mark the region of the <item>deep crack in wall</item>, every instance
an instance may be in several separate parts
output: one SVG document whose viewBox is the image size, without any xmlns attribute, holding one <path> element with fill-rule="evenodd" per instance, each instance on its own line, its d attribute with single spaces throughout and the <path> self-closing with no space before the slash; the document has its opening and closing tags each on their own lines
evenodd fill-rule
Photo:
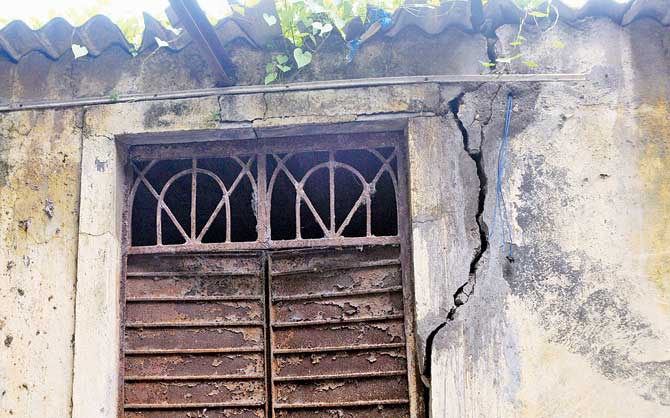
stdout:
<svg viewBox="0 0 670 418">
<path fill-rule="evenodd" d="M 478 230 L 479 243 L 469 265 L 469 272 L 463 283 L 453 295 L 453 304 L 448 311 L 445 320 L 432 330 L 426 338 L 426 346 L 424 368 L 422 379 L 426 388 L 424 398 L 426 411 L 430 411 L 430 389 L 431 367 L 434 340 L 438 333 L 453 320 L 460 306 L 464 305 L 475 292 L 479 263 L 489 247 L 488 236 L 488 227 L 483 219 L 483 214 L 486 200 L 488 180 L 483 163 L 482 146 L 475 150 L 471 145 L 468 131 L 459 117 L 459 109 L 466 93 L 461 93 L 456 97 L 448 102 L 448 113 L 444 116 L 453 118 L 462 137 L 463 148 L 476 167 L 477 178 L 479 182 L 477 197 L 477 211 L 475 218 Z M 493 99 L 497 96 L 499 89 Z"/>
</svg>

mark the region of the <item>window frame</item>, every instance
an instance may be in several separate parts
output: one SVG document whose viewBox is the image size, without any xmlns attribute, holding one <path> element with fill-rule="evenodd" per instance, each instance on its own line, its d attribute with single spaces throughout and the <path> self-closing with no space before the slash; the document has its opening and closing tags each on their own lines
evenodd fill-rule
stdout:
<svg viewBox="0 0 670 418">
<path fill-rule="evenodd" d="M 328 144 L 328 148 L 341 149 L 363 149 L 370 146 L 356 141 L 358 135 L 372 136 L 374 147 L 393 146 L 397 148 L 397 212 L 398 232 L 397 236 L 383 237 L 306 239 L 286 241 L 271 241 L 270 236 L 253 243 L 233 243 L 165 245 L 161 247 L 131 247 L 131 224 L 128 213 L 132 210 L 128 198 L 133 176 L 128 162 L 136 158 L 149 159 L 160 155 L 161 159 L 190 157 L 196 158 L 230 155 L 241 149 L 247 152 L 252 150 L 258 155 L 267 154 L 277 149 L 295 148 L 304 151 L 324 151 L 323 135 L 302 135 L 264 138 L 255 141 L 241 140 L 207 142 L 201 141 L 190 141 L 188 132 L 170 139 L 168 143 L 124 145 L 125 160 L 122 226 L 121 230 L 122 262 L 119 304 L 121 311 L 120 323 L 125 323 L 123 308 L 124 303 L 127 258 L 129 254 L 153 254 L 203 252 L 229 252 L 318 248 L 331 248 L 368 245 L 399 245 L 403 283 L 403 304 L 405 315 L 404 320 L 410 404 L 410 417 L 415 418 L 424 417 L 423 392 L 420 388 L 420 382 L 415 333 L 415 308 L 414 285 L 412 272 L 409 197 L 409 168 L 407 162 L 407 135 L 405 130 L 392 129 L 383 131 L 343 133 L 328 134 L 336 142 Z M 119 348 L 118 416 L 123 417 L 124 387 L 123 374 L 123 335 L 121 332 Z M 260 194 L 266 192 L 259 189 Z"/>
</svg>

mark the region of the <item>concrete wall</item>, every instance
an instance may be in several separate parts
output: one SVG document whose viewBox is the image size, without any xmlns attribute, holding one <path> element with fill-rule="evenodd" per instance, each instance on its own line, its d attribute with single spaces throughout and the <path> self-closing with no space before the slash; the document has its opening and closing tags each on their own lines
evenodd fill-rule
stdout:
<svg viewBox="0 0 670 418">
<path fill-rule="evenodd" d="M 352 122 L 406 124 L 408 136 L 418 352 L 425 383 L 430 384 L 430 412 L 432 417 L 670 417 L 670 261 L 665 243 L 670 239 L 670 151 L 666 142 L 670 132 L 670 83 L 665 76 L 669 63 L 670 31 L 655 22 L 642 20 L 623 28 L 606 19 L 593 19 L 569 27 L 562 25 L 530 42 L 529 55 L 542 66 L 533 72 L 592 72 L 587 81 L 576 83 L 495 83 L 366 88 L 107 105 L 87 109 L 27 111 L 0 114 L 0 274 L 0 416 L 61 418 L 74 417 L 112 417 L 115 413 L 114 387 L 115 311 L 116 249 L 114 206 L 101 203 L 117 199 L 118 160 L 115 143 L 120 134 L 167 133 L 196 129 L 218 129 L 219 133 L 254 138 L 299 125 L 317 131 L 322 123 L 338 123 L 342 129 L 352 129 Z M 183 69 L 191 63 L 165 54 L 159 77 L 132 78 L 135 70 L 99 81 L 94 69 L 84 71 L 80 89 L 106 94 L 123 86 L 142 86 L 139 91 L 155 91 L 173 86 L 195 87 L 202 81 Z M 507 247 L 501 247 L 500 221 L 488 240 L 496 198 L 497 159 L 503 128 L 504 106 L 511 91 L 515 101 L 503 189 L 513 240 L 511 259 Z M 447 73 L 472 73 L 486 56 L 486 38 L 452 31 L 430 39 L 438 45 L 452 35 L 467 40 L 472 49 L 460 49 Z M 0 83 L 10 84 L 13 101 L 36 98 L 32 76 L 22 81 L 20 64 L 1 64 Z M 517 28 L 508 25 L 498 29 L 499 53 L 504 54 Z M 382 42 L 369 46 L 369 66 L 377 77 L 386 73 L 383 67 L 372 65 Z M 60 79 L 48 73 L 42 83 L 57 98 Z M 411 69 L 418 74 L 431 71 L 428 64 Z M 422 42 L 422 36 L 408 33 L 406 41 Z M 99 265 L 109 274 L 87 274 Z M 565 49 L 554 48 L 556 39 L 566 44 Z M 529 72 L 528 68 L 514 66 L 512 72 Z M 72 94 L 72 84 L 64 85 L 64 94 Z M 391 64 L 388 74 L 400 68 Z"/>
<path fill-rule="evenodd" d="M 505 178 L 502 184 L 513 238 L 512 261 L 507 259 L 509 247 L 501 242 L 501 220 L 478 267 L 474 293 L 435 340 L 432 375 L 434 393 L 443 394 L 432 406 L 434 416 L 484 417 L 670 417 L 670 276 L 667 250 L 670 183 L 668 179 L 668 128 L 670 113 L 667 73 L 670 31 L 650 21 L 639 21 L 624 29 L 605 19 L 586 20 L 575 27 L 563 26 L 529 41 L 528 55 L 544 65 L 543 71 L 570 72 L 592 71 L 589 81 L 575 85 L 559 84 L 489 86 L 464 94 L 458 116 L 470 138 L 482 138 L 483 165 L 487 175 L 486 202 L 482 220 L 490 229 L 496 200 L 495 179 L 507 93 L 515 94 Z M 517 35 L 514 27 L 503 27 L 498 32 L 502 49 Z M 567 45 L 563 51 L 552 46 L 558 39 Z M 520 66 L 515 71 L 529 71 Z"/>
</svg>

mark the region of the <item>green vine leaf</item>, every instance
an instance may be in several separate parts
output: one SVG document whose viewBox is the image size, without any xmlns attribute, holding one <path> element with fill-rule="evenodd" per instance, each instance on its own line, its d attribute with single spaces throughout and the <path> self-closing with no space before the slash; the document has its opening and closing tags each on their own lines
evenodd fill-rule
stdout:
<svg viewBox="0 0 670 418">
<path fill-rule="evenodd" d="M 264 82 L 266 85 L 271 83 L 277 79 L 278 73 L 276 72 L 271 73 L 267 74 L 264 80 Z"/>
<path fill-rule="evenodd" d="M 289 61 L 287 60 L 289 59 L 288 56 L 284 55 L 280 55 L 276 57 L 276 60 L 278 64 L 284 64 Z"/>
<path fill-rule="evenodd" d="M 285 73 L 291 70 L 291 67 L 289 66 L 278 64 L 277 63 L 277 68 L 281 70 L 281 71 Z"/>
<path fill-rule="evenodd" d="M 276 24 L 277 23 L 277 19 L 274 15 L 270 15 L 266 13 L 263 13 L 263 17 L 264 19 L 268 25 L 268 26 L 272 26 Z"/>
<path fill-rule="evenodd" d="M 309 64 L 312 60 L 312 53 L 308 51 L 304 51 L 300 48 L 295 48 L 293 54 L 298 68 L 301 68 Z"/>
<path fill-rule="evenodd" d="M 543 18 L 549 16 L 549 14 L 545 12 L 535 11 L 529 11 L 528 14 L 530 16 Z"/>
<path fill-rule="evenodd" d="M 537 63 L 533 61 L 522 61 L 522 63 L 531 68 L 535 68 L 538 67 L 538 63 Z"/>
</svg>

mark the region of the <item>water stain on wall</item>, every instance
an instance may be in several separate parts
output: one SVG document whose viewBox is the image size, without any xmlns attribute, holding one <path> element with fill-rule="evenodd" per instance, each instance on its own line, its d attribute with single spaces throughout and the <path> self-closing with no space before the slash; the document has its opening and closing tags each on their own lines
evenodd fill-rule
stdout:
<svg viewBox="0 0 670 418">
<path fill-rule="evenodd" d="M 644 261 L 644 267 L 646 275 L 657 287 L 661 294 L 661 303 L 666 311 L 670 311 L 670 252 L 667 247 L 670 240 L 670 102 L 666 100 L 659 100 L 650 106 L 641 106 L 638 110 L 639 125 L 641 129 L 641 150 L 638 163 L 638 172 L 642 186 L 641 201 L 643 213 L 643 226 L 639 236 L 638 251 Z"/>
</svg>

